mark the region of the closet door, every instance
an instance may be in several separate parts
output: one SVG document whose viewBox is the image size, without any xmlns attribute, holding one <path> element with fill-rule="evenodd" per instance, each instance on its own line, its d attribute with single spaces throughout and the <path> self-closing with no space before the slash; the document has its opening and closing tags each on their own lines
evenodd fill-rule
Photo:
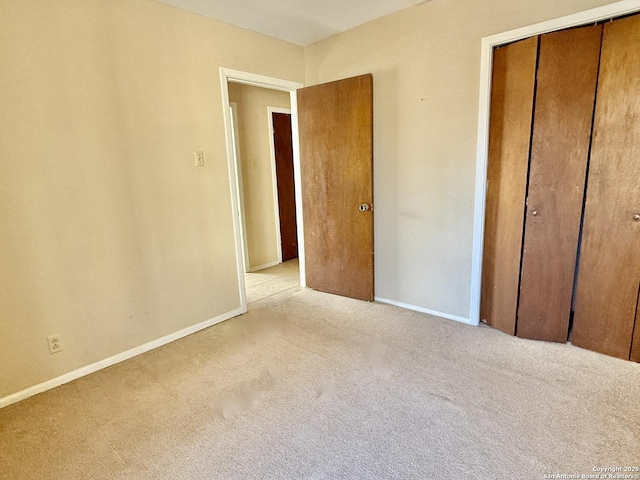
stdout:
<svg viewBox="0 0 640 480">
<path fill-rule="evenodd" d="M 517 319 L 517 336 L 563 343 L 567 342 L 587 165 L 589 151 L 601 41 L 602 25 L 596 25 L 541 35 L 538 64 L 537 82 L 528 188 L 520 290 Z"/>
<path fill-rule="evenodd" d="M 594 132 L 587 191 L 572 340 L 573 344 L 624 359 L 629 359 L 635 319 L 640 277 L 640 48 L 640 15 L 607 23 L 604 28 L 602 54 L 594 123 Z"/>
<path fill-rule="evenodd" d="M 640 362 L 640 307 L 640 291 L 639 293 L 639 297 L 637 301 L 636 310 L 635 325 L 634 332 L 634 336 L 632 340 L 632 346 L 630 360 L 636 362 Z"/>
<path fill-rule="evenodd" d="M 513 335 L 515 328 L 525 196 L 530 143 L 538 38 L 534 37 L 507 45 L 494 51 L 490 122 L 489 147 L 481 303 L 481 318 L 493 327 Z"/>
</svg>

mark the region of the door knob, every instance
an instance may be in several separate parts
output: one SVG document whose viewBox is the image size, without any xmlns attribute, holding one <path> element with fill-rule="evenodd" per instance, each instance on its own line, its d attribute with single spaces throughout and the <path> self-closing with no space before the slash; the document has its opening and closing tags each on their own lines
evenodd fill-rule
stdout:
<svg viewBox="0 0 640 480">
<path fill-rule="evenodd" d="M 372 208 L 369 204 L 365 203 L 363 203 L 359 206 L 359 210 L 362 212 L 364 212 L 369 210 Z"/>
<path fill-rule="evenodd" d="M 538 216 L 539 214 L 538 210 L 533 210 L 532 212 L 532 216 Z"/>
<path fill-rule="evenodd" d="M 640 221 L 640 214 L 636 214 L 633 216 L 633 220 L 636 221 Z"/>
</svg>

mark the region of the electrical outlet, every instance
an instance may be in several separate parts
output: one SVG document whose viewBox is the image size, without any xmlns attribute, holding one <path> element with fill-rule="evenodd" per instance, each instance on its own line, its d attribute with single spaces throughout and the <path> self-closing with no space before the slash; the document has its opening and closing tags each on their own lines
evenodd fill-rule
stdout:
<svg viewBox="0 0 640 480">
<path fill-rule="evenodd" d="M 195 156 L 195 159 L 196 167 L 203 167 L 205 166 L 205 162 L 204 155 L 203 151 L 196 151 L 194 152 Z"/>
<path fill-rule="evenodd" d="M 52 335 L 47 337 L 47 341 L 50 355 L 51 354 L 53 354 L 63 350 L 63 345 L 60 338 L 60 335 Z"/>
</svg>

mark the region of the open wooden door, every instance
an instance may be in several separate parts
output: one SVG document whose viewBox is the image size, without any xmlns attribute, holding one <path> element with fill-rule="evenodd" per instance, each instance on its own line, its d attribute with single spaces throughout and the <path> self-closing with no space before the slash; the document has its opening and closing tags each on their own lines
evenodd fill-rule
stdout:
<svg viewBox="0 0 640 480">
<path fill-rule="evenodd" d="M 296 211 L 294 177 L 291 120 L 291 115 L 284 113 L 272 113 L 272 117 L 274 136 L 274 150 L 278 197 L 282 260 L 286 261 L 298 257 Z"/>
<path fill-rule="evenodd" d="M 307 286 L 317 290 L 369 301 L 374 299 L 373 226 L 372 202 L 373 198 L 373 76 L 369 74 L 305 88 L 298 90 L 298 105 L 301 166 L 306 274 Z"/>
</svg>

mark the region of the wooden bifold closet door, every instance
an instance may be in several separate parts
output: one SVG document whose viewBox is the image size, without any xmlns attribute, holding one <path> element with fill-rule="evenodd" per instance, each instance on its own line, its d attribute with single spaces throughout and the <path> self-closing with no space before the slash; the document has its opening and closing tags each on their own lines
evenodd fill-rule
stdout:
<svg viewBox="0 0 640 480">
<path fill-rule="evenodd" d="M 579 266 L 572 344 L 621 358 L 640 361 L 640 325 L 636 318 L 640 277 L 640 48 L 640 15 L 606 23 L 604 30 L 592 148 L 584 218 L 584 227 Z"/>
<path fill-rule="evenodd" d="M 520 337 L 566 343 L 568 336 L 574 278 L 593 114 L 601 39 L 602 25 L 597 25 L 545 34 L 540 37 L 536 94 L 526 207 L 524 238 L 516 334 Z"/>
<path fill-rule="evenodd" d="M 563 30 L 517 42 L 495 50 L 491 106 L 481 309 L 481 318 L 494 327 L 518 337 L 559 342 L 571 340 L 574 345 L 640 363 L 640 131 L 640 14 L 602 24 Z"/>
<path fill-rule="evenodd" d="M 587 160 L 589 148 L 601 38 L 601 26 L 592 26 L 551 33 L 510 44 L 495 51 L 491 106 L 487 195 L 481 305 L 481 316 L 488 324 L 508 333 L 523 337 L 561 342 L 567 341 Z"/>
<path fill-rule="evenodd" d="M 482 277 L 481 318 L 490 325 L 511 335 L 515 334 L 515 321 L 517 305 L 524 208 L 531 129 L 531 118 L 533 105 L 538 42 L 537 38 L 531 38 L 502 47 L 494 52 L 490 123 L 488 174 L 486 205 L 485 238 Z"/>
</svg>

